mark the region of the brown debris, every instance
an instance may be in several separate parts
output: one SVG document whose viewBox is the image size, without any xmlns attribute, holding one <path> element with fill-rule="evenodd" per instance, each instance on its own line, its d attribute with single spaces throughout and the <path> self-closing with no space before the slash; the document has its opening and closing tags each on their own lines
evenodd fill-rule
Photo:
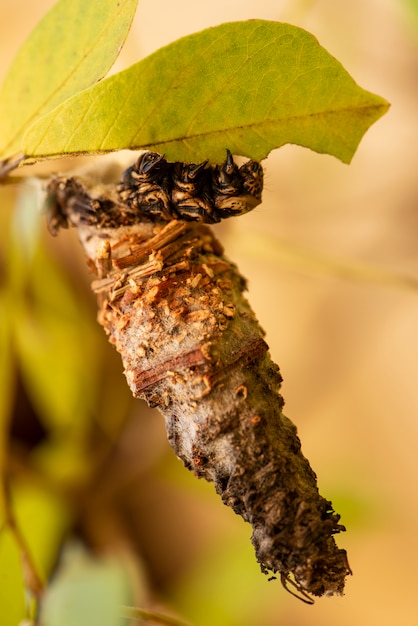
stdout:
<svg viewBox="0 0 418 626">
<path fill-rule="evenodd" d="M 117 226 L 117 204 L 111 200 L 112 194 L 98 196 L 76 179 L 55 178 L 49 186 L 50 197 L 60 202 L 59 211 L 54 213 L 54 226 L 70 223 L 76 227 L 89 259 L 97 269 L 98 277 L 91 286 L 99 296 L 99 321 L 122 357 L 126 378 L 134 396 L 144 399 L 163 414 L 170 443 L 187 468 L 214 484 L 223 501 L 253 526 L 252 541 L 263 572 L 279 573 L 285 587 L 306 602 L 311 602 L 310 596 L 342 594 L 346 575 L 351 574 L 345 550 L 337 548 L 333 535 L 345 530 L 331 504 L 318 493 L 316 476 L 302 452 L 295 426 L 282 412 L 284 402 L 280 393 L 281 377 L 278 366 L 272 362 L 260 327 L 243 293 L 246 283 L 234 265 L 224 257 L 222 247 L 207 226 L 176 221 L 124 225 L 125 208 L 121 207 L 121 223 Z M 108 211 L 110 201 L 113 227 L 104 227 L 102 212 Z"/>
</svg>

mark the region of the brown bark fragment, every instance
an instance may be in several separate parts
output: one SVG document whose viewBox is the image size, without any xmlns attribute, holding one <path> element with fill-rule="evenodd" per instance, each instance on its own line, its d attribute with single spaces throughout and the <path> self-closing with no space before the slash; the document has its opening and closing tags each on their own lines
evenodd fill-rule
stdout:
<svg viewBox="0 0 418 626">
<path fill-rule="evenodd" d="M 76 226 L 89 259 L 97 269 L 98 277 L 91 286 L 100 297 L 99 321 L 122 357 L 126 377 L 133 394 L 160 409 L 165 419 L 169 442 L 187 467 L 197 476 L 213 482 L 223 501 L 253 526 L 252 541 L 263 572 L 279 573 L 285 585 L 293 585 L 305 601 L 308 594 L 319 596 L 343 593 L 345 576 L 350 573 L 345 551 L 337 547 L 333 535 L 344 529 L 330 503 L 319 495 L 314 472 L 303 455 L 295 426 L 282 412 L 284 402 L 280 393 L 281 377 L 278 366 L 271 361 L 262 331 L 243 293 L 246 283 L 235 266 L 224 257 L 222 248 L 207 226 L 176 221 L 165 223 L 141 222 L 125 226 L 123 205 L 119 227 L 117 223 L 117 206 L 112 200 L 112 188 L 106 196 L 96 194 L 74 179 L 57 178 L 50 184 L 50 193 L 60 204 L 60 219 Z M 112 201 L 113 226 L 104 228 L 102 214 Z M 78 207 L 77 198 L 81 193 L 84 213 Z M 91 201 L 87 214 L 84 205 L 89 197 Z"/>
</svg>

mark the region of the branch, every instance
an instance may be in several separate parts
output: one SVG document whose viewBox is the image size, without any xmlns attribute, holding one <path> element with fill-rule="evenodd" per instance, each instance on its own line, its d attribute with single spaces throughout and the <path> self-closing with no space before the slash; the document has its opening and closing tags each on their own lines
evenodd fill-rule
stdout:
<svg viewBox="0 0 418 626">
<path fill-rule="evenodd" d="M 281 377 L 278 366 L 272 362 L 259 324 L 244 295 L 245 281 L 233 263 L 226 259 L 221 245 L 207 226 L 197 223 L 134 221 L 124 226 L 126 207 L 115 199 L 114 185 L 96 190 L 73 178 L 56 178 L 50 183 L 49 192 L 60 221 L 75 226 L 89 259 L 99 277 L 92 285 L 99 297 L 99 321 L 122 357 L 126 378 L 134 396 L 145 400 L 163 413 L 169 442 L 186 467 L 214 484 L 223 501 L 252 526 L 252 542 L 263 573 L 279 573 L 285 587 L 293 586 L 301 600 L 312 602 L 309 594 L 317 596 L 343 593 L 345 578 L 350 572 L 345 550 L 337 548 L 333 535 L 344 530 L 330 502 L 319 495 L 315 475 L 303 453 L 295 426 L 282 412 L 284 402 L 280 393 Z M 109 228 L 109 213 L 113 222 Z"/>
</svg>

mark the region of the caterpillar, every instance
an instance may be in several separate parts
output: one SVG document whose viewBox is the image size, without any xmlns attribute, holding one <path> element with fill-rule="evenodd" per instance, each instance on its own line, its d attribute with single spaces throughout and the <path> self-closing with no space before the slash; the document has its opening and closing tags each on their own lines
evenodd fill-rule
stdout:
<svg viewBox="0 0 418 626">
<path fill-rule="evenodd" d="M 176 454 L 195 475 L 212 482 L 223 501 L 252 526 L 252 541 L 262 572 L 279 576 L 286 589 L 311 604 L 314 596 L 342 594 L 346 576 L 351 573 L 345 550 L 338 548 L 333 535 L 345 530 L 331 503 L 319 494 L 315 473 L 302 453 L 296 427 L 283 413 L 284 402 L 280 392 L 282 379 L 279 368 L 271 359 L 263 332 L 244 294 L 246 282 L 235 265 L 224 256 L 223 248 L 208 226 L 198 222 L 167 218 L 175 205 L 161 204 L 150 219 L 134 206 L 139 196 L 136 191 L 130 204 L 125 204 L 120 187 L 113 183 L 96 187 L 81 178 L 57 176 L 50 181 L 48 188 L 49 204 L 52 208 L 51 230 L 56 232 L 61 226 L 74 226 L 96 276 L 91 287 L 98 297 L 98 320 L 122 358 L 126 379 L 134 396 L 159 409 L 165 420 L 168 439 Z M 156 173 L 162 160 L 152 154 L 148 157 Z M 134 174 L 129 170 L 122 176 L 123 184 Z M 199 219 L 207 215 L 198 208 Z"/>
<path fill-rule="evenodd" d="M 207 167 L 208 160 L 198 164 L 177 162 L 171 163 L 166 161 L 163 155 L 153 152 L 144 152 L 134 164 L 125 171 L 116 189 L 123 203 L 137 211 L 139 215 L 155 220 L 164 220 L 179 219 L 187 221 L 197 221 L 207 223 L 215 223 L 225 218 L 246 213 L 260 204 L 263 185 L 263 170 L 260 163 L 250 160 L 239 167 L 235 164 L 231 153 L 228 149 L 226 159 L 221 166 Z"/>
</svg>

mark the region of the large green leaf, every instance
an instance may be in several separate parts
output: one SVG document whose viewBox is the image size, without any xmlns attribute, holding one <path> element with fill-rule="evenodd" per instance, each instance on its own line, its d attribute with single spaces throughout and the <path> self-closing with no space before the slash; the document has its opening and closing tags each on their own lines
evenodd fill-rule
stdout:
<svg viewBox="0 0 418 626">
<path fill-rule="evenodd" d="M 217 162 L 223 158 L 227 147 L 234 153 L 262 160 L 272 149 L 287 143 L 303 145 L 318 152 L 331 154 L 346 162 L 350 161 L 364 132 L 389 108 L 385 100 L 360 88 L 340 64 L 307 32 L 291 25 L 260 20 L 224 24 L 181 39 L 162 49 L 126 70 L 73 97 L 42 118 L 29 130 L 24 139 L 24 152 L 31 157 L 84 153 L 98 153 L 128 148 L 151 148 L 165 153 L 168 158 L 195 161 L 207 158 Z"/>
<path fill-rule="evenodd" d="M 22 135 L 34 120 L 74 94 L 88 87 L 104 76 L 116 58 L 129 30 L 137 5 L 137 0 L 103 0 L 99 2 L 87 2 L 83 0 L 60 0 L 41 21 L 20 49 L 9 70 L 0 93 L 0 154 L 8 156 L 20 151 Z"/>
</svg>

